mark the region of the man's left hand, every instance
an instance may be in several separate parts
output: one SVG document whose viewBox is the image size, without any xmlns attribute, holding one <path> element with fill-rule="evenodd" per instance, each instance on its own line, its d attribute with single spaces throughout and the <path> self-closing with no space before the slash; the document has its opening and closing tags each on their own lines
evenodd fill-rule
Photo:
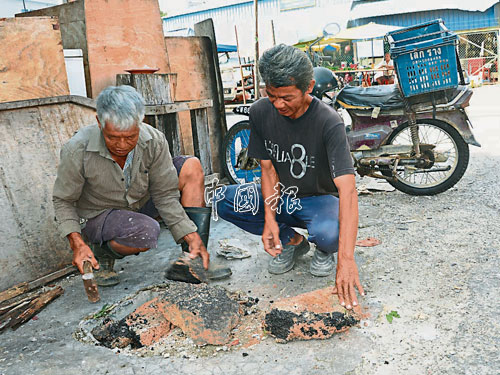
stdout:
<svg viewBox="0 0 500 375">
<path fill-rule="evenodd" d="M 201 238 L 197 232 L 192 232 L 184 237 L 184 241 L 185 240 L 189 246 L 189 255 L 192 260 L 199 256 L 202 258 L 204 268 L 208 270 L 209 262 L 209 255 L 207 250 L 201 239 Z"/>
<path fill-rule="evenodd" d="M 348 309 L 358 305 L 355 288 L 357 288 L 360 294 L 363 296 L 365 295 L 364 290 L 360 282 L 357 266 L 354 258 L 350 259 L 339 259 L 337 265 L 336 280 L 336 284 L 334 292 L 338 294 L 340 304 Z"/>
</svg>

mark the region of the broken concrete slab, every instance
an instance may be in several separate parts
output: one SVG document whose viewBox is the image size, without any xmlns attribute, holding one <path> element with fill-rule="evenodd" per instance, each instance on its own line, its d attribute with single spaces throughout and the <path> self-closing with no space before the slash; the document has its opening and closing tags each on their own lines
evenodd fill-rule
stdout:
<svg viewBox="0 0 500 375">
<path fill-rule="evenodd" d="M 238 302 L 231 299 L 226 290 L 220 287 L 214 287 L 204 284 L 172 283 L 164 294 L 159 298 L 158 307 L 166 319 L 179 328 L 198 345 L 212 344 L 213 345 L 222 345 L 227 343 L 231 337 L 231 331 L 238 323 L 241 312 Z"/>
<path fill-rule="evenodd" d="M 333 287 L 318 290 L 292 297 L 283 299 L 276 302 L 273 309 L 265 317 L 264 325 L 266 330 L 280 341 L 322 339 L 326 339 L 331 337 L 335 334 L 346 330 L 350 327 L 358 323 L 359 320 L 353 315 L 339 305 L 337 295 L 333 293 L 334 289 Z"/>
</svg>

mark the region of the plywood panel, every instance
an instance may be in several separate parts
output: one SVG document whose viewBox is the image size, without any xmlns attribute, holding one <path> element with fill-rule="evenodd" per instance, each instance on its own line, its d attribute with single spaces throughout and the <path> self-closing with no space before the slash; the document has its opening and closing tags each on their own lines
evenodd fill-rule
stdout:
<svg viewBox="0 0 500 375">
<path fill-rule="evenodd" d="M 63 103 L 6 110 L 0 110 L 0 188 L 0 270 L 0 291 L 21 282 L 29 281 L 59 269 L 71 263 L 71 251 L 66 239 L 61 238 L 56 228 L 52 203 L 52 191 L 59 161 L 59 152 L 62 145 L 80 128 L 95 121 L 95 113 L 92 109 L 72 103 Z"/>
<path fill-rule="evenodd" d="M 35 17 L 31 18 L 16 18 L 0 20 L 0 102 L 4 102 L 64 95 L 69 95 L 69 90 L 66 73 L 60 32 L 57 19 L 46 17 Z"/>
<path fill-rule="evenodd" d="M 63 46 L 64 49 L 82 49 L 84 60 L 84 67 L 87 92 L 89 96 L 91 92 L 90 77 L 90 73 L 88 65 L 88 60 L 85 19 L 84 4 L 84 0 L 78 0 L 61 5 L 35 10 L 28 12 L 16 14 L 16 17 L 29 17 L 52 16 L 58 17 L 60 27 Z"/>
<path fill-rule="evenodd" d="M 168 59 L 163 38 L 163 32 L 158 0 L 93 0 L 85 2 L 85 12 L 89 65 L 92 84 L 92 97 L 96 97 L 105 87 L 115 84 L 115 75 L 123 73 L 128 69 L 147 66 L 159 69 L 158 73 L 169 73 Z"/>
</svg>

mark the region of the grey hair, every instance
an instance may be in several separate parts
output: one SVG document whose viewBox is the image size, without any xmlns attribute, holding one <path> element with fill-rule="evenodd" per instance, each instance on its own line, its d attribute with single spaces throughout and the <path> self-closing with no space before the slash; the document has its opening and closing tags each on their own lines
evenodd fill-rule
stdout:
<svg viewBox="0 0 500 375">
<path fill-rule="evenodd" d="M 309 58 L 305 53 L 294 47 L 283 44 L 279 44 L 265 51 L 259 61 L 259 70 L 262 78 L 266 85 L 277 88 L 287 86 L 295 86 L 304 93 L 307 89 L 313 77 L 313 66 Z"/>
<path fill-rule="evenodd" d="M 97 112 L 97 116 L 102 127 L 106 127 L 106 122 L 111 122 L 118 131 L 125 131 L 139 125 L 144 118 L 145 110 L 145 102 L 141 95 L 131 86 L 123 85 L 121 86 L 110 86 L 104 89 L 98 96 L 96 108 Z"/>
</svg>

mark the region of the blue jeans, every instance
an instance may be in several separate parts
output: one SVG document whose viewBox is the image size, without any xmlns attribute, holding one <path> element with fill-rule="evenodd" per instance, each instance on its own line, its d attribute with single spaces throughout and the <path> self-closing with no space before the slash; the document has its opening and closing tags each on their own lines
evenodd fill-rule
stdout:
<svg viewBox="0 0 500 375">
<path fill-rule="evenodd" d="M 309 235 L 308 240 L 313 243 L 322 251 L 328 253 L 338 252 L 339 225 L 338 219 L 339 203 L 339 199 L 332 195 L 319 195 L 299 198 L 301 208 L 294 211 L 286 209 L 285 204 L 282 205 L 281 212 L 276 214 L 276 219 L 280 229 L 280 240 L 284 246 L 296 234 L 292 227 L 303 228 L 308 230 Z M 261 235 L 264 227 L 264 202 L 262 196 L 260 185 L 257 185 L 259 197 L 259 202 L 257 212 L 239 212 L 235 207 L 235 198 L 238 194 L 237 190 L 240 185 L 229 185 L 224 194 L 224 198 L 217 203 L 217 211 L 219 216 L 225 220 L 252 234 Z"/>
</svg>

